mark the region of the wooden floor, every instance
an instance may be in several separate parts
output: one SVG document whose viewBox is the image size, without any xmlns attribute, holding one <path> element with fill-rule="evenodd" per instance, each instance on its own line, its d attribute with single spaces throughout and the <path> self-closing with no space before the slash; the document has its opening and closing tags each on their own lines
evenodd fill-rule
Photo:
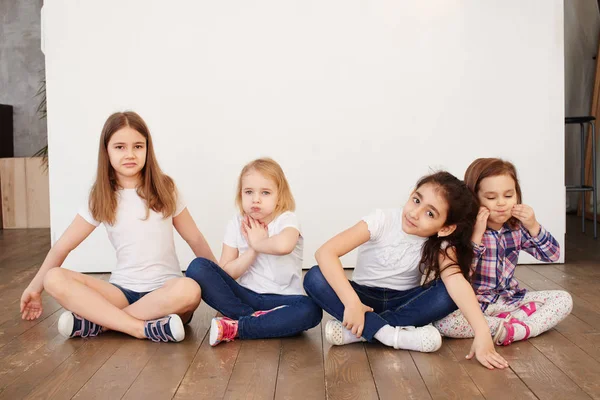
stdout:
<svg viewBox="0 0 600 400">
<path fill-rule="evenodd" d="M 20 295 L 35 273 L 49 247 L 49 230 L 0 230 L 0 399 L 67 399 L 71 398 L 142 399 L 378 399 L 439 399 L 444 398 L 467 399 L 600 399 L 600 243 L 580 234 L 578 220 L 568 216 L 567 263 L 563 265 L 519 267 L 517 275 L 525 287 L 533 289 L 564 289 L 572 293 L 574 301 L 573 313 L 555 329 L 529 341 L 516 343 L 498 351 L 512 364 L 509 370 L 487 371 L 475 361 L 464 360 L 472 340 L 445 340 L 441 351 L 431 354 L 391 350 L 379 344 L 360 344 L 332 347 L 324 341 L 322 325 L 294 338 L 231 342 L 212 348 L 208 345 L 207 333 L 214 311 L 203 303 L 197 311 L 183 343 L 155 344 L 111 332 L 96 338 L 66 340 L 57 333 L 57 319 L 63 309 L 44 293 L 44 313 L 38 321 L 22 322 L 18 311 Z"/>
</svg>

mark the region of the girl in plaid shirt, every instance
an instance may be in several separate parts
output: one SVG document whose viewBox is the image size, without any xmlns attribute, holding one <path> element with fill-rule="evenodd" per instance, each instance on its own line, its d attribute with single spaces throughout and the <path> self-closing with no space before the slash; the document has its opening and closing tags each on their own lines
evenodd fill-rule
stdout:
<svg viewBox="0 0 600 400">
<path fill-rule="evenodd" d="M 521 203 L 522 197 L 516 170 L 512 163 L 495 158 L 481 158 L 474 161 L 465 172 L 465 182 L 476 195 L 481 205 L 472 239 L 474 251 L 472 283 L 496 344 L 505 345 L 539 335 L 555 326 L 572 311 L 572 297 L 565 291 L 545 291 L 529 292 L 519 286 L 514 274 L 520 250 L 524 250 L 540 261 L 556 262 L 560 255 L 560 247 L 556 240 L 537 220 L 532 208 Z M 459 310 L 434 324 L 444 336 L 458 338 L 474 337 L 473 330 Z"/>
</svg>

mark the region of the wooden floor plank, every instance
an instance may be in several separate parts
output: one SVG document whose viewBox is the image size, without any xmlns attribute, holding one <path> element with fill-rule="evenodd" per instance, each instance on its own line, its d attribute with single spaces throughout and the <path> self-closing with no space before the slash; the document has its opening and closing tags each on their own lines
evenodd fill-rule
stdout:
<svg viewBox="0 0 600 400">
<path fill-rule="evenodd" d="M 241 345 L 225 394 L 224 399 L 273 399 L 276 390 L 277 372 L 280 358 L 281 348 L 281 339 L 259 339 L 255 340 L 247 340 L 239 341 Z M 228 343 L 220 344 L 225 347 Z"/>
<path fill-rule="evenodd" d="M 48 346 L 54 347 L 60 339 L 57 329 L 58 311 L 37 325 L 3 347 L 0 351 L 0 384 L 0 391 L 2 391 L 30 367 L 40 361 L 40 354 L 47 354 L 48 350 Z"/>
<path fill-rule="evenodd" d="M 444 345 L 452 351 L 458 362 L 465 370 L 471 378 L 484 397 L 489 400 L 520 399 L 537 399 L 535 395 L 515 373 L 512 369 L 508 368 L 502 370 L 498 369 L 491 371 L 481 365 L 475 358 L 468 360 L 464 357 L 469 353 L 473 340 L 471 339 L 444 339 Z"/>
<path fill-rule="evenodd" d="M 448 346 L 442 346 L 442 348 L 434 353 L 427 353 L 411 352 L 412 357 L 427 387 L 430 394 L 433 399 L 483 399 L 484 397 L 462 365 Z"/>
<path fill-rule="evenodd" d="M 42 400 L 47 399 L 64 400 L 71 399 L 102 366 L 119 348 L 119 347 L 131 339 L 117 332 L 110 332 L 94 338 L 85 339 L 81 339 L 84 343 L 66 360 L 49 375 L 40 381 L 37 387 L 25 398 L 31 400 Z"/>
<path fill-rule="evenodd" d="M 202 302 L 195 313 L 190 325 L 185 327 L 186 337 L 181 343 L 173 344 L 161 344 L 128 390 L 123 398 L 128 400 L 137 399 L 172 399 L 183 378 L 203 341 L 210 326 L 210 322 L 215 313 L 213 309 Z"/>
<path fill-rule="evenodd" d="M 363 343 L 356 343 L 343 346 L 333 346 L 328 343 L 325 338 L 325 329 L 322 328 L 325 380 L 327 399 L 377 399 L 378 397 L 376 386 L 370 368 Z M 324 312 L 324 317 L 322 323 L 324 327 L 327 321 L 333 318 Z"/>
<path fill-rule="evenodd" d="M 586 353 L 555 330 L 551 330 L 539 336 L 528 340 L 534 346 L 559 368 L 566 375 L 589 395 L 595 399 L 600 399 L 600 363 Z"/>
<path fill-rule="evenodd" d="M 175 395 L 174 399 L 178 400 L 207 399 L 220 399 L 224 397 L 230 379 L 241 347 L 242 341 L 239 340 L 228 343 L 221 344 L 215 347 L 210 347 L 208 339 L 206 335 L 203 341 L 180 385 Z"/>
<path fill-rule="evenodd" d="M 553 267 L 559 270 L 572 275 L 578 275 L 586 279 L 590 279 L 594 282 L 597 282 L 600 277 L 600 268 L 599 266 L 600 262 L 596 261 L 592 262 L 588 261 L 583 261 L 585 262 L 574 264 L 576 263 L 562 264 L 553 264 Z"/>
<path fill-rule="evenodd" d="M 35 357 L 22 373 L 0 393 L 0 399 L 21 399 L 34 390 L 39 384 L 39 382 L 48 376 L 61 364 L 83 345 L 83 341 L 79 340 L 69 340 L 57 334 L 54 339 L 35 353 Z"/>
<path fill-rule="evenodd" d="M 583 321 L 573 315 L 569 315 L 560 323 L 554 328 L 564 336 L 597 361 L 600 362 L 600 332 Z"/>
<path fill-rule="evenodd" d="M 140 340 L 123 335 L 125 342 L 120 347 L 97 371 L 76 394 L 73 399 L 120 399 L 126 392 L 151 358 L 160 346 L 177 346 L 177 343 L 154 343 L 148 340 Z"/>
<path fill-rule="evenodd" d="M 318 326 L 297 336 L 282 339 L 282 348 L 276 386 L 275 400 L 325 399 L 325 381 L 323 363 L 322 328 L 320 323 Z"/>
<path fill-rule="evenodd" d="M 499 353 L 509 362 L 511 368 L 535 395 L 541 399 L 571 400 L 580 399 L 591 399 L 588 395 L 541 352 L 528 341 L 522 341 L 520 342 L 515 342 L 509 346 L 498 349 Z"/>
<path fill-rule="evenodd" d="M 381 345 L 368 343 L 364 345 L 372 372 L 377 390 L 380 399 L 397 399 L 399 393 L 402 393 L 402 397 L 406 399 L 431 399 L 428 389 L 419 372 L 409 352 L 402 350 L 398 350 Z"/>
<path fill-rule="evenodd" d="M 551 265 L 532 265 L 528 267 L 563 287 L 573 295 L 575 295 L 595 306 L 600 309 L 600 295 L 595 288 L 594 282 L 587 278 L 582 278 L 577 275 L 576 270 L 572 273 L 566 273 L 558 269 Z"/>
<path fill-rule="evenodd" d="M 19 309 L 14 307 L 12 318 L 8 319 L 0 325 L 0 349 L 17 337 L 21 335 L 34 327 L 56 312 L 61 310 L 61 306 L 50 296 L 45 293 L 42 296 L 43 308 L 42 314 L 38 319 L 31 321 L 26 321 L 22 319 Z"/>
</svg>

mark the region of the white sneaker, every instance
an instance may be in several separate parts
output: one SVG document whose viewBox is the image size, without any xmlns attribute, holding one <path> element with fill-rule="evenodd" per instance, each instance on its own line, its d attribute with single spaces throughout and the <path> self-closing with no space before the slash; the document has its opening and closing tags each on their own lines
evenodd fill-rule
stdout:
<svg viewBox="0 0 600 400">
<path fill-rule="evenodd" d="M 333 345 L 343 345 L 351 343 L 360 342 L 364 342 L 366 341 L 363 337 L 358 338 L 349 330 L 343 326 L 341 322 L 337 320 L 331 320 L 327 322 L 325 330 L 327 342 Z"/>
<path fill-rule="evenodd" d="M 440 349 L 442 344 L 442 339 L 441 335 L 437 329 L 431 325 L 422 326 L 417 328 L 413 326 L 401 327 L 396 327 L 396 333 L 393 347 L 396 349 L 402 349 L 423 352 L 434 352 Z"/>
</svg>

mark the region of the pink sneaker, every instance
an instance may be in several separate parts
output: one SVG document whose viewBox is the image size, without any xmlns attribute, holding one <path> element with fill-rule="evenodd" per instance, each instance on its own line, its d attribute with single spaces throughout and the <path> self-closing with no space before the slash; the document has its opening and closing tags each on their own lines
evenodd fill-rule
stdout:
<svg viewBox="0 0 600 400">
<path fill-rule="evenodd" d="M 238 321 L 232 320 L 226 317 L 217 317 L 212 319 L 209 339 L 209 343 L 211 346 L 215 346 L 223 341 L 228 342 L 233 341 L 237 337 L 238 327 Z"/>
</svg>

